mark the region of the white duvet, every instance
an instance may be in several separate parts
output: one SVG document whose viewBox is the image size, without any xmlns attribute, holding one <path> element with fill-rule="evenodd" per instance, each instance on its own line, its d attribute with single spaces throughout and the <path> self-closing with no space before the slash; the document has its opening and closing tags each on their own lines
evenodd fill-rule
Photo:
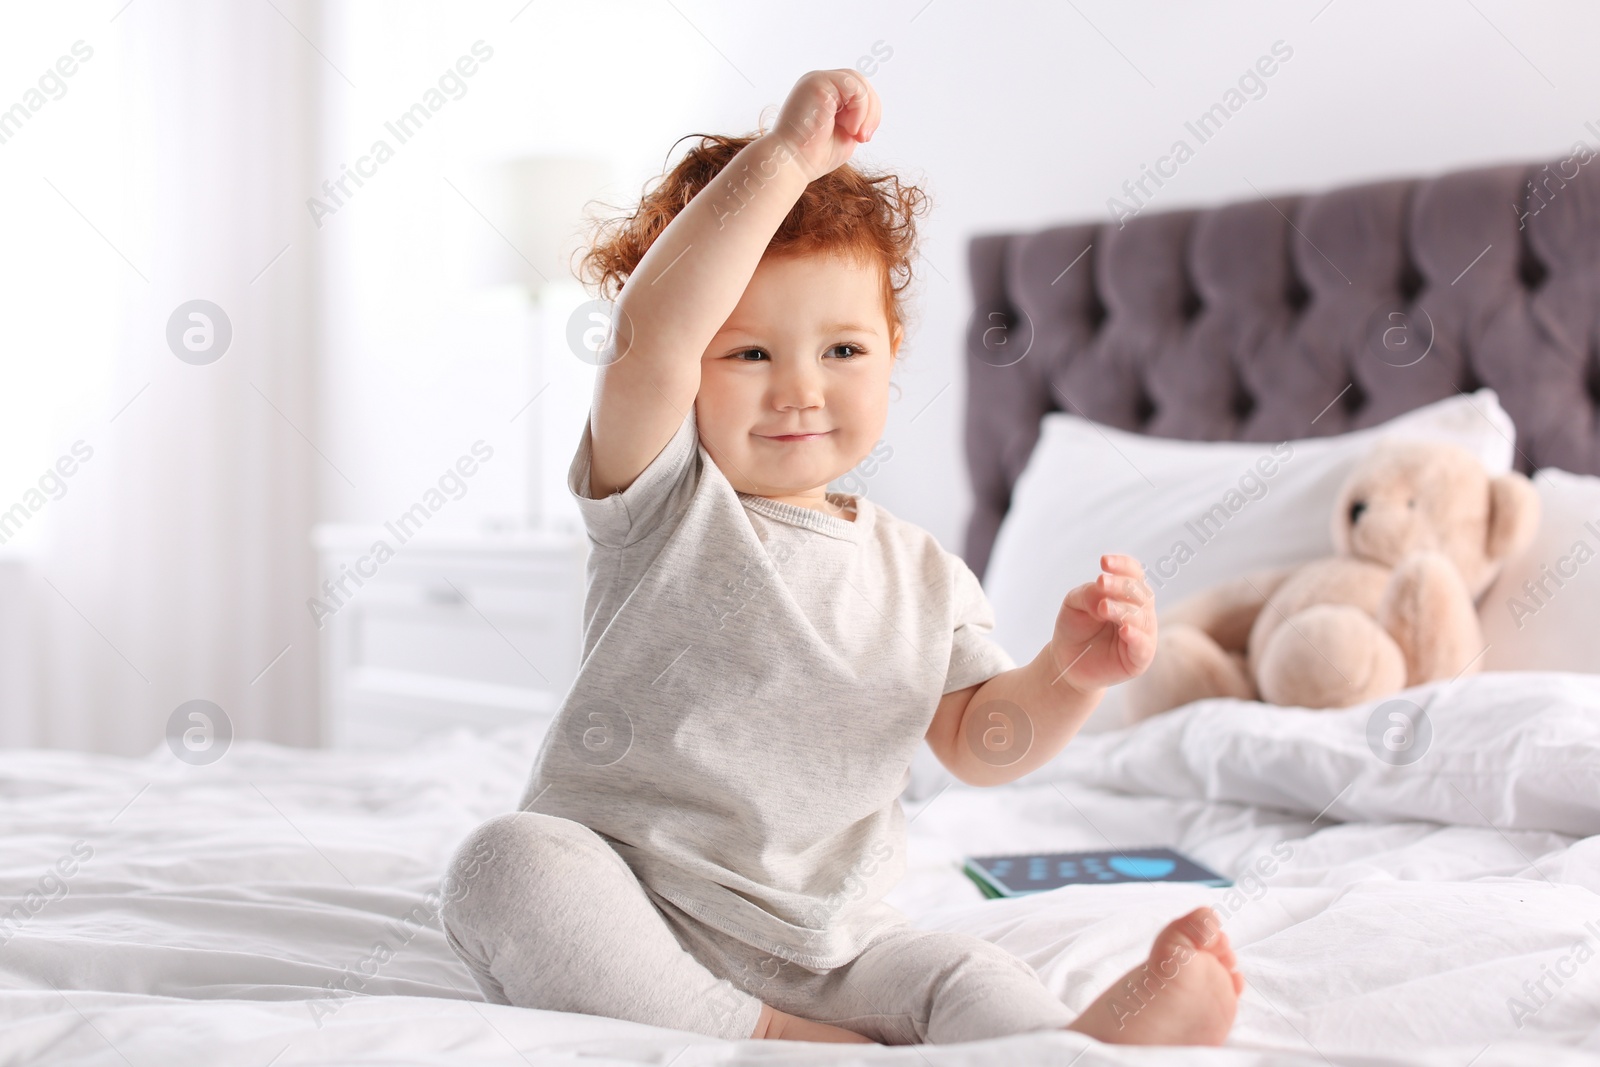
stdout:
<svg viewBox="0 0 1600 1067">
<path fill-rule="evenodd" d="M 1117 1049 L 1062 1032 L 963 1045 L 876 1048 L 723 1041 L 616 1021 L 486 1004 L 443 940 L 434 915 L 439 879 L 450 850 L 475 823 L 514 806 L 538 741 L 531 731 L 455 736 L 398 754 L 347 754 L 241 743 L 211 767 L 181 765 L 163 749 L 143 761 L 37 750 L 0 753 L 0 759 L 0 1063 L 188 1064 L 429 1063 L 797 1063 L 1008 1064 L 1259 1063 L 1600 1064 L 1600 678 L 1567 674 L 1488 674 L 1403 694 L 1426 714 L 1431 734 L 1420 760 L 1397 766 L 1367 742 L 1375 704 L 1340 712 L 1300 712 L 1229 701 L 1200 702 L 1131 730 L 1077 739 L 1057 761 L 1014 786 L 984 790 L 956 785 L 909 809 L 912 870 L 890 899 L 921 925 L 985 936 L 1025 959 L 1075 1009 L 1140 959 L 1160 925 L 1202 901 L 1222 911 L 1248 983 L 1229 1045 L 1218 1051 Z M 1237 880 L 1232 890 L 1160 885 L 1074 887 L 1017 901 L 984 901 L 957 868 L 969 852 L 1172 845 Z"/>
</svg>

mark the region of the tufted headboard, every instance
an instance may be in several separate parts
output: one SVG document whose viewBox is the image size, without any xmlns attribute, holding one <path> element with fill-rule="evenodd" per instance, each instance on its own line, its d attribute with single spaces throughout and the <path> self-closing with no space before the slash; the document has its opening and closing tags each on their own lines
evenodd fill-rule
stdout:
<svg viewBox="0 0 1600 1067">
<path fill-rule="evenodd" d="M 1262 197 L 1214 208 L 1139 214 L 1129 219 L 975 236 L 968 249 L 974 308 L 968 331 L 965 448 L 974 501 L 962 555 L 980 578 L 1045 414 L 1060 410 L 1123 429 L 1177 439 L 1271 441 L 1335 434 L 1371 425 L 1458 392 L 1492 387 L 1517 427 L 1516 464 L 1527 474 L 1542 466 L 1600 475 L 1600 163 L 1586 150 L 1547 164 L 1497 166 L 1424 179 L 1385 181 L 1302 196 Z"/>
</svg>

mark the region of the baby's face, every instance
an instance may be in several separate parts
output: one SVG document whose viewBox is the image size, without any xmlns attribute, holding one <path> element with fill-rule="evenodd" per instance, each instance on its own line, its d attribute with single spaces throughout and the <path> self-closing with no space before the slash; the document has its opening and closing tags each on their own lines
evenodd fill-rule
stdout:
<svg viewBox="0 0 1600 1067">
<path fill-rule="evenodd" d="M 850 471 L 878 442 L 886 421 L 890 376 L 901 338 L 891 337 L 882 297 L 882 267 L 855 264 L 834 256 L 764 257 L 736 307 L 703 355 L 701 384 L 695 403 L 700 438 L 732 486 L 741 492 L 774 497 L 817 494 L 832 480 Z M 818 437 L 784 441 L 775 437 L 816 432 Z"/>
</svg>

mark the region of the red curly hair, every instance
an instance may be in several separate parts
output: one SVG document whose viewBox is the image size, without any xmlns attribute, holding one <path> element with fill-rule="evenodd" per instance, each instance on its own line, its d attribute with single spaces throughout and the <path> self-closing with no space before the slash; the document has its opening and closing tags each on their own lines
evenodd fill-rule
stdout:
<svg viewBox="0 0 1600 1067">
<path fill-rule="evenodd" d="M 809 183 L 770 241 L 766 255 L 832 254 L 883 268 L 883 302 L 892 338 L 897 327 L 903 330 L 907 322 L 907 290 L 912 280 L 912 263 L 918 254 L 915 216 L 926 213 L 929 199 L 923 190 L 904 183 L 893 173 L 867 172 L 848 162 Z M 758 137 L 760 133 L 742 136 L 688 134 L 699 139 L 673 168 L 647 189 L 632 214 L 596 221 L 576 274 L 580 281 L 595 286 L 602 298 L 615 299 L 653 242 L 680 211 L 721 172 L 739 151 Z"/>
</svg>

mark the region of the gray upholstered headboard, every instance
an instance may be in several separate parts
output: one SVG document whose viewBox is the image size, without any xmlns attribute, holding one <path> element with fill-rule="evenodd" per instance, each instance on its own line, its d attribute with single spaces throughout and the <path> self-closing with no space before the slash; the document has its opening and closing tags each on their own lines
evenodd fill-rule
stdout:
<svg viewBox="0 0 1600 1067">
<path fill-rule="evenodd" d="M 975 304 L 969 328 L 965 447 L 974 500 L 962 555 L 981 578 L 1015 483 L 1038 440 L 1042 415 L 1061 410 L 1127 430 L 1180 439 L 1270 441 L 1333 434 L 1364 427 L 1461 391 L 1492 387 L 1518 428 L 1516 465 L 1526 473 L 1544 465 L 1600 475 L 1600 163 L 1586 151 L 1555 162 L 1468 170 L 1430 179 L 1386 181 L 1303 196 L 1262 197 L 1217 208 L 1140 214 L 1130 219 L 977 236 L 969 244 L 969 264 Z"/>
</svg>

